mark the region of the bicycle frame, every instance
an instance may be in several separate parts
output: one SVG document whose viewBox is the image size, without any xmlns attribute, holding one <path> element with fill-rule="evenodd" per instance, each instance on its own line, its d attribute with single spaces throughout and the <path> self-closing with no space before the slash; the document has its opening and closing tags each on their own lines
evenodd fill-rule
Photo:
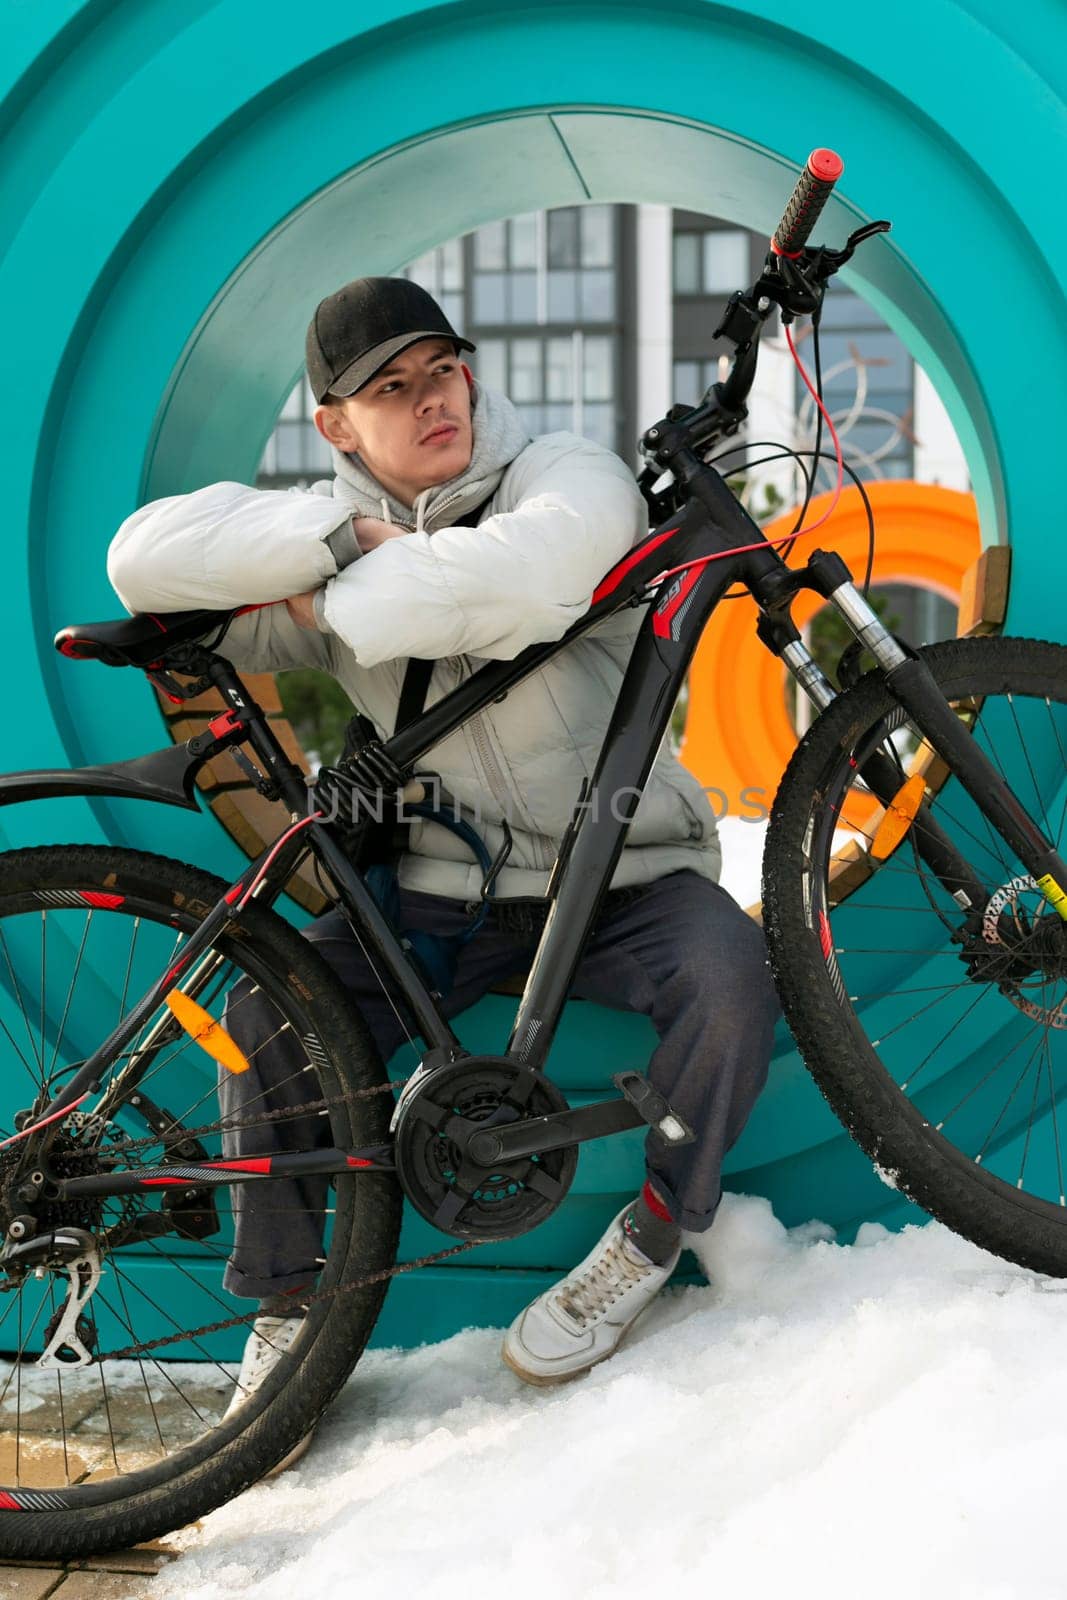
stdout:
<svg viewBox="0 0 1067 1600">
<path fill-rule="evenodd" d="M 804 651 L 787 613 L 793 594 L 806 582 L 823 592 L 878 660 L 894 693 L 929 741 L 1002 830 L 1062 917 L 1067 911 L 1067 869 L 1006 787 L 914 659 L 885 631 L 838 557 L 817 552 L 805 570 L 788 569 L 715 471 L 693 458 L 687 464 L 689 497 L 682 512 L 656 528 L 600 582 L 588 612 L 557 641 L 531 646 L 513 661 L 490 662 L 376 750 L 401 773 L 410 773 L 436 744 L 607 617 L 630 605 L 651 605 L 637 636 L 593 777 L 582 786 L 547 889 L 549 911 L 504 1053 L 518 1067 L 543 1071 L 581 954 L 617 862 L 688 666 L 710 616 L 729 585 L 740 579 L 762 605 L 768 626 L 762 635 L 812 696 L 826 704 L 834 693 Z M 373 957 L 404 996 L 427 1047 L 419 1073 L 467 1054 L 347 854 L 331 820 L 307 816 L 308 789 L 228 661 L 212 654 L 207 670 L 230 707 L 194 756 L 247 742 L 291 813 L 291 827 L 233 885 L 187 942 L 181 957 L 34 1119 L 45 1149 L 61 1112 L 87 1093 L 99 1091 L 102 1072 L 250 894 L 276 899 L 292 869 L 293 838 L 299 834 L 329 873 L 343 908 Z M 390 1166 L 385 1149 L 291 1153 L 242 1161 L 62 1180 L 62 1193 L 122 1193 L 132 1188 L 262 1179 L 311 1170 L 341 1172 Z M 919 850 L 962 907 L 981 909 L 985 890 L 928 817 L 915 826 Z M 544 1128 L 545 1140 L 563 1143 L 638 1125 L 643 1115 L 617 1101 L 560 1116 L 568 1130 Z M 863 774 L 883 801 L 899 786 L 895 769 L 873 761 Z M 684 562 L 696 563 L 650 596 L 647 586 L 660 572 Z M 137 1073 L 126 1067 L 120 1089 L 133 1090 Z"/>
</svg>

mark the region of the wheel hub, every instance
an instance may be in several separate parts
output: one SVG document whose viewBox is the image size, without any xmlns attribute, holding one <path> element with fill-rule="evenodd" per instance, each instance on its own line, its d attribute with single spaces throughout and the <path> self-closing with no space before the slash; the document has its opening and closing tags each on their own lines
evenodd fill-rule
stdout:
<svg viewBox="0 0 1067 1600">
<path fill-rule="evenodd" d="M 1033 876 L 1023 875 L 1010 879 L 994 891 L 982 915 L 980 927 L 970 929 L 962 951 L 970 975 L 980 981 L 995 983 L 1008 1000 L 1026 1015 L 1047 1026 L 1067 1030 L 1067 993 L 1054 1005 L 1048 1005 L 1050 985 L 1067 981 L 1067 924 L 1049 908 Z M 1032 905 L 1023 898 L 1033 896 Z"/>
</svg>

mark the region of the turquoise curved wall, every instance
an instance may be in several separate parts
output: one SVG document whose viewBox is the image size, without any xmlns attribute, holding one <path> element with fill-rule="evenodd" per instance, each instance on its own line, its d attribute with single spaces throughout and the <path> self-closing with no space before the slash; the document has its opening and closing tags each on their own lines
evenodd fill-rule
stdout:
<svg viewBox="0 0 1067 1600">
<path fill-rule="evenodd" d="M 589 200 L 669 202 L 769 231 L 808 149 L 826 143 L 843 152 L 847 169 L 820 231 L 837 240 L 859 219 L 889 215 L 893 234 L 868 246 L 848 280 L 875 303 L 937 384 L 966 450 L 986 539 L 1014 545 L 1010 629 L 1056 637 L 1061 613 L 1045 532 L 1051 492 L 1034 447 L 1065 432 L 1067 329 L 1062 310 L 1065 12 L 1052 0 L 1006 12 L 988 0 L 900 0 L 891 9 L 827 3 L 801 10 L 780 0 L 506 4 L 480 0 L 367 0 L 359 7 L 294 8 L 287 0 L 54 0 L 47 6 L 7 6 L 0 62 L 0 300 L 5 310 L 5 626 L 18 685 L 6 763 L 10 768 L 106 761 L 158 746 L 162 723 L 142 679 L 61 661 L 50 645 L 59 624 L 115 613 L 102 559 L 113 529 L 140 501 L 222 478 L 250 480 L 276 414 L 299 371 L 304 325 L 317 298 L 357 273 L 387 273 L 439 241 L 504 214 Z M 770 1085 L 728 1165 L 729 1186 L 768 1195 L 787 1223 L 818 1214 L 847 1231 L 866 1216 L 896 1224 L 914 1214 L 879 1184 L 824 1107 L 783 1037 Z M 504 1272 L 463 1266 L 399 1280 L 382 1337 L 416 1340 L 471 1321 L 503 1320 L 554 1269 L 571 1263 L 640 1170 L 639 1141 L 630 1135 L 584 1154 L 576 1194 L 554 1223 L 492 1255 Z M 234 872 L 239 856 L 213 820 L 118 803 L 73 801 L 4 811 L 3 843 L 122 840 Z M 645 1063 L 653 1037 L 645 1022 L 574 1004 L 566 1021 L 557 1074 L 569 1093 L 597 1092 L 604 1082 L 588 1061 Z M 512 1003 L 492 996 L 465 1019 L 468 1044 L 499 1049 Z M 430 1248 L 429 1236 L 412 1227 L 409 1248 Z"/>
</svg>

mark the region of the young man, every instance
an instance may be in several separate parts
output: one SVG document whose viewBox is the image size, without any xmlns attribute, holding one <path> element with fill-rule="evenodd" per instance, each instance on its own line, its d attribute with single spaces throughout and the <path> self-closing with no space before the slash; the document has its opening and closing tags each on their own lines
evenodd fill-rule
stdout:
<svg viewBox="0 0 1067 1600">
<path fill-rule="evenodd" d="M 233 622 L 222 648 L 245 671 L 312 665 L 332 673 L 383 737 L 393 731 L 407 657 L 435 661 L 427 704 L 443 696 L 487 658 L 509 659 L 534 642 L 556 639 L 588 609 L 595 584 L 646 532 L 644 505 L 631 473 L 611 452 L 562 432 L 529 441 L 509 400 L 475 383 L 458 352 L 475 348 L 456 334 L 430 295 L 407 280 L 369 278 L 350 283 L 318 305 L 307 336 L 307 371 L 316 400 L 315 425 L 333 449 L 336 477 L 306 492 L 257 491 L 229 483 L 147 505 L 123 523 L 110 548 L 108 575 L 128 609 L 155 611 L 274 602 Z M 571 992 L 600 1004 L 648 1014 L 660 1036 L 648 1076 L 696 1130 L 696 1142 L 674 1150 L 652 1133 L 647 1142 L 647 1182 L 578 1267 L 524 1310 L 507 1331 L 502 1357 L 528 1383 L 552 1383 L 573 1377 L 609 1356 L 673 1272 L 683 1231 L 709 1228 L 719 1202 L 721 1157 L 738 1137 L 765 1079 L 777 1007 L 760 931 L 719 886 L 714 816 L 701 787 L 663 747 L 653 768 Z M 432 764 L 496 857 L 509 824 L 513 843 L 488 920 L 462 949 L 444 1013 L 452 1017 L 530 959 L 544 923 L 544 889 L 582 779 L 592 773 L 641 617 L 631 610 L 598 626 L 433 751 Z M 256 1386 L 296 1334 L 300 1293 L 314 1282 L 325 1190 L 294 1186 L 285 1231 L 274 1226 L 256 1185 L 237 1190 L 236 1240 L 226 1287 L 261 1301 L 234 1401 Z M 417 820 L 399 874 L 403 926 L 449 935 L 466 927 L 484 876 L 467 847 L 442 825 Z M 222 1085 L 228 1112 L 270 1093 L 273 1105 L 302 1065 L 291 1038 L 275 1038 L 268 1005 L 252 996 L 235 1009 L 231 1026 L 254 1068 Z M 402 1042 L 403 1030 L 340 913 L 332 911 L 306 930 L 360 1007 L 386 1060 Z M 255 1128 L 232 1140 L 234 1154 L 257 1153 Z"/>
</svg>

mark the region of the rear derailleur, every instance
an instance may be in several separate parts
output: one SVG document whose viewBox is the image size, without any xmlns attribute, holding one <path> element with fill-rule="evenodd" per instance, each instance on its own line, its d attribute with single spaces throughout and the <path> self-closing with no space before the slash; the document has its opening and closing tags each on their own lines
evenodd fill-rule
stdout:
<svg viewBox="0 0 1067 1600">
<path fill-rule="evenodd" d="M 45 1369 L 82 1367 L 91 1364 L 97 1341 L 95 1324 L 85 1311 L 101 1280 L 100 1254 L 93 1236 L 81 1228 L 61 1227 L 47 1233 L 19 1239 L 20 1232 L 29 1232 L 28 1219 L 16 1218 L 8 1230 L 9 1238 L 0 1255 L 0 1265 L 13 1282 L 21 1281 L 30 1270 L 41 1279 L 47 1271 L 67 1273 L 68 1285 L 65 1303 L 55 1311 L 44 1330 L 44 1347 L 34 1364 Z"/>
</svg>

